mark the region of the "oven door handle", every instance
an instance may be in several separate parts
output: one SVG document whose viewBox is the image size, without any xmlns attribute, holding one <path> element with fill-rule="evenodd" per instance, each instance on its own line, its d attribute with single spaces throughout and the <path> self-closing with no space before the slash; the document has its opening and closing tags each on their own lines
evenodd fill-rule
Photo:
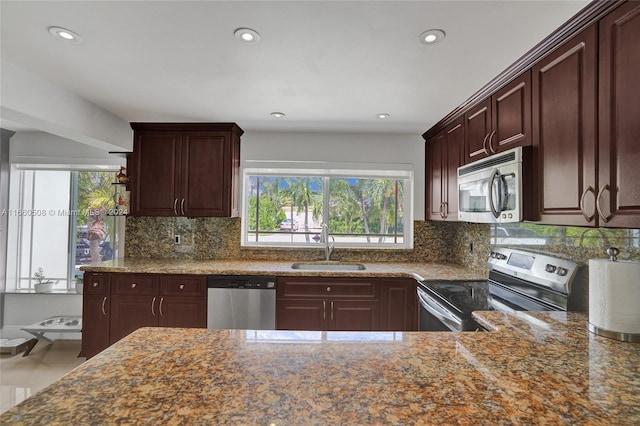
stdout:
<svg viewBox="0 0 640 426">
<path fill-rule="evenodd" d="M 517 306 L 513 305 L 507 301 L 492 294 L 488 296 L 489 305 L 495 308 L 495 310 L 514 314 L 518 311 Z"/>
<path fill-rule="evenodd" d="M 452 322 L 460 326 L 462 323 L 460 319 L 453 315 L 448 312 L 449 311 L 429 296 L 424 290 L 418 289 L 417 293 L 419 300 L 420 304 L 431 314 L 444 324 L 448 324 Z"/>
</svg>

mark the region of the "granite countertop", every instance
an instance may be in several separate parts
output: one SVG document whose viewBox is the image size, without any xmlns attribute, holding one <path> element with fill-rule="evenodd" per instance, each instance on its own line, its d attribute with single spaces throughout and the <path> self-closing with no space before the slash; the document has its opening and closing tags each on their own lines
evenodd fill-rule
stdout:
<svg viewBox="0 0 640 426">
<path fill-rule="evenodd" d="M 494 332 L 438 333 L 414 332 L 307 332 L 145 328 L 138 330 L 75 369 L 55 383 L 0 416 L 0 424 L 270 424 L 488 424 L 640 424 L 640 344 L 624 343 L 594 335 L 586 331 L 586 313 L 530 312 L 517 313 L 479 312 L 474 315 Z"/>
<path fill-rule="evenodd" d="M 410 277 L 419 280 L 453 279 L 466 280 L 481 280 L 486 279 L 486 271 L 474 270 L 453 264 L 427 263 L 380 262 L 363 263 L 367 269 L 359 271 L 296 270 L 290 267 L 295 262 L 273 261 L 253 261 L 235 260 L 231 261 L 211 260 L 138 259 L 122 258 L 111 261 L 104 262 L 94 265 L 86 265 L 79 268 L 86 272 L 113 272 L 136 273 L 182 274 L 263 275 L 288 276 L 319 276 L 336 277 L 340 276 L 379 277 Z"/>
</svg>

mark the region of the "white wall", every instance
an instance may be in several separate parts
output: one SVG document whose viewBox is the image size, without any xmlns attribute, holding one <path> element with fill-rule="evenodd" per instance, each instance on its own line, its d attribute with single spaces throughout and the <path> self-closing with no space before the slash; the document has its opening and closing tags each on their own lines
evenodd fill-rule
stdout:
<svg viewBox="0 0 640 426">
<path fill-rule="evenodd" d="M 110 154 L 105 150 L 74 141 L 44 132 L 32 131 L 19 131 L 11 138 L 10 163 L 80 166 L 108 165 L 117 166 L 126 164 L 126 159 Z"/>
<path fill-rule="evenodd" d="M 243 162 L 247 160 L 314 161 L 371 163 L 401 163 L 413 165 L 414 179 L 414 220 L 420 220 L 424 219 L 424 195 L 425 187 L 424 162 L 425 158 L 424 141 L 420 135 L 404 134 L 397 134 L 325 133 L 301 132 L 258 132 L 248 131 L 241 137 L 241 158 Z"/>
<path fill-rule="evenodd" d="M 67 90 L 50 82 L 43 78 L 3 60 L 1 64 L 1 72 L 0 87 L 2 95 L 1 114 L 3 121 L 16 123 L 25 127 L 37 129 L 106 150 L 117 151 L 130 151 L 133 145 L 132 130 L 128 122 L 106 110 Z"/>
<path fill-rule="evenodd" d="M 10 138 L 14 133 L 4 129 L 0 129 L 0 212 L 9 208 L 9 181 L 10 177 L 9 166 L 9 154 Z M 4 293 L 6 286 L 6 279 L 8 220 L 8 215 L 0 215 L 0 328 L 3 323 L 4 301 Z"/>
</svg>

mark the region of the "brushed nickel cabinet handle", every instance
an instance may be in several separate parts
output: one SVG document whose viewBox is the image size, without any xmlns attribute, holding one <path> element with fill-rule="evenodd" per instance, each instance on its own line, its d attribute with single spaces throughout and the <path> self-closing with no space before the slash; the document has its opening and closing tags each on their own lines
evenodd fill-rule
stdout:
<svg viewBox="0 0 640 426">
<path fill-rule="evenodd" d="M 448 202 L 444 202 L 443 205 L 443 210 L 444 214 L 443 218 L 446 219 L 448 216 L 449 211 L 448 210 Z"/>
<path fill-rule="evenodd" d="M 488 145 L 489 149 L 493 154 L 497 153 L 497 150 L 494 150 L 493 146 L 492 145 L 493 136 L 497 133 L 496 132 L 495 130 L 490 133 L 490 134 L 487 145 Z"/>
<path fill-rule="evenodd" d="M 598 213 L 600 217 L 604 223 L 607 223 L 611 217 L 612 216 L 605 216 L 602 211 L 601 204 L 600 206 L 601 197 L 605 190 L 610 190 L 610 188 L 608 184 L 603 184 L 598 192 L 596 199 L 596 208 Z"/>
<path fill-rule="evenodd" d="M 326 301 L 323 301 L 323 319 L 326 320 Z"/>
<path fill-rule="evenodd" d="M 589 216 L 586 212 L 584 205 L 584 201 L 587 193 L 592 192 L 595 196 L 595 189 L 591 186 L 589 185 L 583 192 L 581 195 L 579 204 L 583 215 L 588 223 L 592 222 L 594 220 L 595 216 L 595 210 L 593 214 Z"/>
<path fill-rule="evenodd" d="M 184 210 L 185 198 L 183 198 L 181 202 L 181 215 L 184 216 L 185 214 Z"/>
<path fill-rule="evenodd" d="M 173 206 L 174 215 L 178 216 L 177 208 L 178 198 L 175 198 Z"/>
<path fill-rule="evenodd" d="M 153 297 L 151 305 L 152 315 L 155 316 L 156 316 L 154 307 L 156 299 L 156 297 Z"/>
<path fill-rule="evenodd" d="M 184 284 L 180 284 L 179 287 L 180 290 L 183 290 L 185 286 Z"/>
<path fill-rule="evenodd" d="M 331 320 L 335 319 L 334 318 L 334 303 L 335 302 L 331 301 Z"/>
<path fill-rule="evenodd" d="M 443 210 L 444 208 L 444 204 L 445 203 L 441 202 L 439 210 L 439 214 L 442 219 L 444 219 L 444 214 Z"/>
<path fill-rule="evenodd" d="M 161 298 L 159 306 L 159 312 L 160 316 L 164 316 L 162 311 L 162 307 L 164 298 Z"/>
<path fill-rule="evenodd" d="M 326 292 L 331 292 L 331 288 L 329 285 L 326 290 L 328 291 Z"/>
<path fill-rule="evenodd" d="M 107 316 L 107 314 L 105 308 L 106 303 L 107 299 L 107 297 L 106 295 L 103 299 L 101 308 L 103 316 Z"/>
<path fill-rule="evenodd" d="M 488 157 L 489 153 L 489 152 L 487 148 L 487 141 L 489 137 L 490 134 L 487 134 L 484 139 L 483 142 L 483 150 L 486 156 L 487 155 Z"/>
<path fill-rule="evenodd" d="M 134 288 L 138 285 L 136 283 L 132 283 L 131 286 L 131 288 Z"/>
<path fill-rule="evenodd" d="M 95 288 L 99 286 L 99 283 L 98 282 L 94 282 L 93 285 L 94 289 Z"/>
</svg>

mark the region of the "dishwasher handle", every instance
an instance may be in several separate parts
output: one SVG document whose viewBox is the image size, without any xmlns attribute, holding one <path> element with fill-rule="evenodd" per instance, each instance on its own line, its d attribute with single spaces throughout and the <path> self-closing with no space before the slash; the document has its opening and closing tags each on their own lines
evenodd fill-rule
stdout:
<svg viewBox="0 0 640 426">
<path fill-rule="evenodd" d="M 258 276 L 235 276 L 213 275 L 209 275 L 207 278 L 207 288 L 220 288 L 243 289 L 274 290 L 276 289 L 276 277 Z"/>
</svg>

